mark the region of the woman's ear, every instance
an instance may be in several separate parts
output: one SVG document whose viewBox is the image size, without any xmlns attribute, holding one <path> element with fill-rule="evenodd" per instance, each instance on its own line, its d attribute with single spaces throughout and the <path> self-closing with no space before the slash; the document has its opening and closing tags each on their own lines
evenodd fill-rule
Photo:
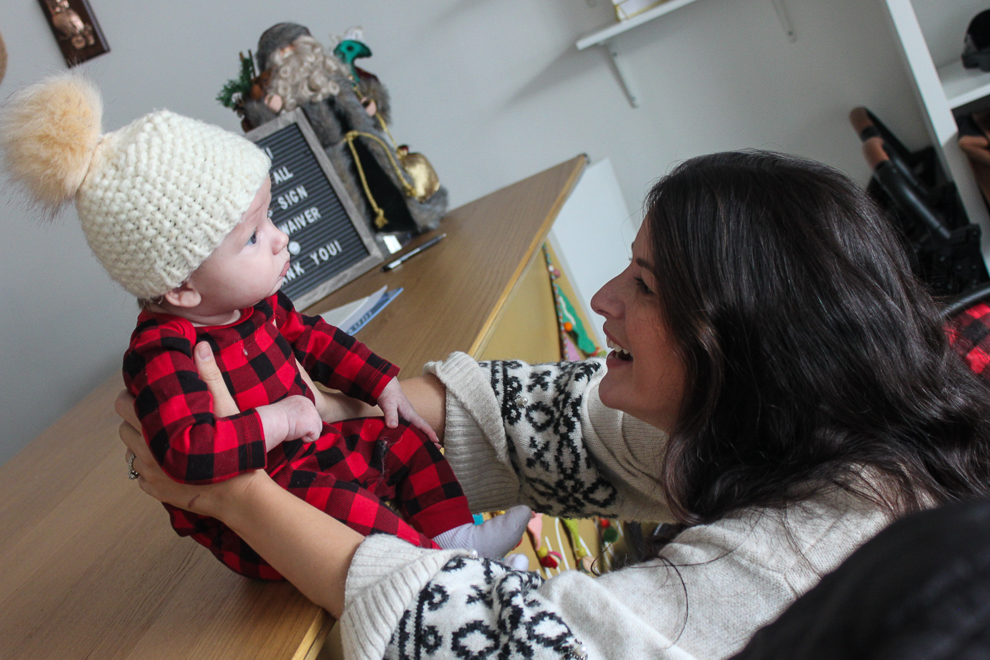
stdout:
<svg viewBox="0 0 990 660">
<path fill-rule="evenodd" d="M 189 282 L 186 282 L 164 294 L 164 301 L 177 308 L 192 308 L 198 306 L 202 300 L 201 294 L 192 287 Z"/>
</svg>

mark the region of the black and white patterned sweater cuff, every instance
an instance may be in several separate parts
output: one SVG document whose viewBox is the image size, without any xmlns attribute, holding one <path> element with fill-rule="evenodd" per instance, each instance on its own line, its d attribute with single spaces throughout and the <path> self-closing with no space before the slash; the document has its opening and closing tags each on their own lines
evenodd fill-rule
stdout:
<svg viewBox="0 0 990 660">
<path fill-rule="evenodd" d="M 577 660 L 588 657 L 585 648 L 561 616 L 556 605 L 537 592 L 543 581 L 537 573 L 513 571 L 499 562 L 480 558 L 470 551 L 439 551 L 419 549 L 393 537 L 375 534 L 360 545 L 348 574 L 344 614 L 341 620 L 344 656 L 350 660 L 394 660 L 497 657 L 509 660 Z"/>
<path fill-rule="evenodd" d="M 447 459 L 459 480 L 473 512 L 505 509 L 522 502 L 537 511 L 570 517 L 621 516 L 628 520 L 666 520 L 669 516 L 658 484 L 659 462 L 666 436 L 651 425 L 604 406 L 598 396 L 598 384 L 606 371 L 603 360 L 566 363 L 530 365 L 516 361 L 477 362 L 465 353 L 452 353 L 445 361 L 426 364 L 423 372 L 435 374 L 447 388 L 445 445 Z"/>
<path fill-rule="evenodd" d="M 519 503 L 520 483 L 509 456 L 507 439 L 501 411 L 492 389 L 488 370 L 480 369 L 478 362 L 463 353 L 452 353 L 445 362 L 428 362 L 423 371 L 438 376 L 448 390 L 447 397 L 445 433 L 445 455 L 461 484 L 473 512 L 480 513 L 507 509 Z"/>
<path fill-rule="evenodd" d="M 355 553 L 346 578 L 344 611 L 340 621 L 344 656 L 350 660 L 379 660 L 383 658 L 393 631 L 397 629 L 403 614 L 437 573 L 452 559 L 459 557 L 471 557 L 472 550 L 425 550 L 390 535 L 376 534 L 362 542 Z"/>
</svg>

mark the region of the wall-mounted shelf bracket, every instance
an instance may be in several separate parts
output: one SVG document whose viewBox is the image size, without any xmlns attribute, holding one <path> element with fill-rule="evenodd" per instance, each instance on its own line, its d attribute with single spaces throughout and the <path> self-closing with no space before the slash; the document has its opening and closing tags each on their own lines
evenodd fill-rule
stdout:
<svg viewBox="0 0 990 660">
<path fill-rule="evenodd" d="M 613 41 L 606 41 L 601 44 L 608 56 L 612 64 L 613 70 L 618 78 L 629 103 L 634 108 L 639 107 L 638 95 L 623 58 L 615 46 Z"/>
<path fill-rule="evenodd" d="M 615 43 L 615 38 L 622 33 L 694 2 L 696 0 L 666 0 L 666 1 L 633 17 L 586 35 L 576 42 L 577 49 L 581 50 L 598 45 L 603 47 L 608 55 L 621 85 L 632 107 L 638 107 L 639 101 L 634 87 Z M 797 36 L 784 4 L 784 0 L 771 0 L 778 18 L 790 42 L 796 42 Z"/>
<path fill-rule="evenodd" d="M 779 21 L 787 36 L 789 42 L 794 43 L 797 41 L 797 36 L 792 22 L 790 18 L 783 0 L 771 0 Z"/>
<path fill-rule="evenodd" d="M 592 46 L 599 45 L 603 47 L 608 55 L 615 73 L 631 106 L 635 109 L 640 103 L 633 83 L 619 51 L 615 45 L 615 37 L 642 24 L 664 15 L 695 1 L 696 0 L 668 0 L 663 3 L 626 20 L 589 34 L 577 41 L 576 46 L 578 50 L 583 50 Z"/>
</svg>

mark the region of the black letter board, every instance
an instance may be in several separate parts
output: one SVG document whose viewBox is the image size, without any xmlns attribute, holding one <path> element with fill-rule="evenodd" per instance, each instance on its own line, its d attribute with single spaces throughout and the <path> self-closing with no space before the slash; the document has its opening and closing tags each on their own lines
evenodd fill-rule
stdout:
<svg viewBox="0 0 990 660">
<path fill-rule="evenodd" d="M 281 289 L 299 309 L 304 309 L 380 263 L 383 257 L 368 228 L 344 189 L 302 111 L 297 108 L 247 133 L 247 137 L 265 149 L 272 161 L 272 195 L 271 216 L 273 223 L 289 236 L 290 267 Z"/>
</svg>

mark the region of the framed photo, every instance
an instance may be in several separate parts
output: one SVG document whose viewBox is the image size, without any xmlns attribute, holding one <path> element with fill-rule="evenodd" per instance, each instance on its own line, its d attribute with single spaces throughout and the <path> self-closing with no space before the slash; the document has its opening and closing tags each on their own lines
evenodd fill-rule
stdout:
<svg viewBox="0 0 990 660">
<path fill-rule="evenodd" d="M 270 213 L 273 223 L 289 236 L 290 267 L 281 289 L 300 310 L 311 305 L 382 262 L 383 256 L 368 227 L 344 188 L 301 109 L 295 109 L 249 132 L 246 136 L 266 151 L 271 159 L 272 201 Z"/>
<path fill-rule="evenodd" d="M 621 21 L 626 20 L 646 11 L 667 1 L 668 0 L 613 0 L 613 4 L 617 20 Z"/>
<path fill-rule="evenodd" d="M 97 56 L 110 51 L 109 47 L 87 0 L 38 0 L 41 6 L 68 66 L 73 66 Z"/>
</svg>

